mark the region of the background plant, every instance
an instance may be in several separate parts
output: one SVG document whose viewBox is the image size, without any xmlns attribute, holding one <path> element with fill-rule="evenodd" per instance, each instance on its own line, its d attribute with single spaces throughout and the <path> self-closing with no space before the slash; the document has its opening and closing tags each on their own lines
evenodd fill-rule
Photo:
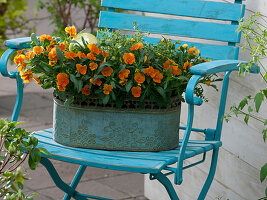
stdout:
<svg viewBox="0 0 267 200">
<path fill-rule="evenodd" d="M 256 95 L 249 95 L 242 99 L 238 106 L 232 106 L 230 109 L 231 113 L 226 116 L 228 119 L 231 115 L 240 116 L 240 115 L 244 117 L 244 121 L 247 125 L 250 118 L 252 118 L 256 120 L 264 126 L 264 128 L 262 131 L 263 139 L 266 143 L 267 127 L 267 119 L 259 115 L 261 106 L 264 101 L 266 102 L 267 96 L 267 68 L 263 65 L 262 60 L 267 58 L 267 21 L 257 12 L 249 17 L 247 20 L 243 18 L 240 22 L 239 28 L 238 30 L 242 32 L 246 42 L 242 49 L 249 52 L 249 53 L 252 58 L 248 65 L 241 64 L 239 74 L 241 77 L 247 69 L 248 71 L 252 66 L 253 62 L 256 66 L 260 66 L 261 70 L 259 73 L 259 75 L 262 80 L 262 87 L 258 90 Z M 267 162 L 260 170 L 260 179 L 262 183 L 267 177 Z M 267 188 L 266 186 L 265 194 L 266 196 L 262 199 L 267 199 Z"/>
<path fill-rule="evenodd" d="M 25 32 L 29 34 L 33 31 L 35 31 L 33 27 L 29 26 L 29 21 L 30 21 L 26 16 L 26 12 L 28 8 L 26 0 L 0 0 L 0 57 L 3 53 L 5 48 L 4 47 L 3 42 L 9 38 L 9 35 L 13 35 L 20 34 Z"/>
<path fill-rule="evenodd" d="M 51 0 L 47 1 L 39 0 L 37 3 L 37 8 L 41 10 L 45 8 L 50 15 L 51 24 L 55 24 L 56 28 L 53 33 L 57 34 L 63 31 L 66 26 L 74 24 L 78 31 L 88 28 L 91 33 L 95 31 L 97 26 L 99 15 L 101 7 L 101 0 Z M 77 17 L 77 12 L 84 17 L 78 20 L 74 20 L 75 16 Z M 77 25 L 77 21 L 82 22 Z"/>
<path fill-rule="evenodd" d="M 24 180 L 27 180 L 26 176 L 23 172 L 21 166 L 26 160 L 28 157 L 28 164 L 30 169 L 34 170 L 39 162 L 41 158 L 41 152 L 49 154 L 45 149 L 41 148 L 37 148 L 38 140 L 34 137 L 32 133 L 26 131 L 20 128 L 16 128 L 17 125 L 21 124 L 21 122 L 11 122 L 4 119 L 0 119 L 0 198 L 11 200 L 20 200 L 24 199 L 28 200 L 33 199 L 33 194 L 28 196 L 24 195 L 23 191 L 23 186 Z"/>
</svg>

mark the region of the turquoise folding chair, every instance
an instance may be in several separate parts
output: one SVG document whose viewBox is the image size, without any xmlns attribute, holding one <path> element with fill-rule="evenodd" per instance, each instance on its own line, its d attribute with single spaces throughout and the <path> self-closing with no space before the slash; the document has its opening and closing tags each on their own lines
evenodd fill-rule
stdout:
<svg viewBox="0 0 267 200">
<path fill-rule="evenodd" d="M 198 200 L 204 200 L 213 180 L 216 168 L 219 150 L 222 145 L 221 138 L 221 134 L 230 72 L 239 70 L 239 64 L 245 62 L 237 60 L 239 48 L 234 45 L 240 42 L 240 33 L 236 32 L 237 28 L 238 22 L 244 15 L 245 7 L 240 0 L 236 0 L 235 3 L 223 3 L 210 1 L 192 0 L 102 0 L 102 6 L 107 8 L 107 11 L 102 11 L 100 15 L 99 27 L 106 27 L 113 30 L 120 29 L 129 31 L 133 29 L 133 23 L 135 20 L 142 31 L 159 34 L 187 37 L 194 41 L 194 38 L 224 42 L 226 45 L 218 45 L 202 43 L 188 42 L 181 42 L 181 44 L 187 43 L 190 46 L 196 46 L 204 57 L 208 57 L 216 61 L 204 63 L 191 67 L 191 73 L 194 74 L 187 85 L 185 96 L 186 101 L 188 105 L 188 118 L 186 127 L 179 127 L 185 131 L 183 138 L 179 142 L 179 148 L 173 150 L 161 152 L 136 152 L 110 151 L 76 148 L 61 145 L 53 141 L 52 136 L 52 129 L 49 129 L 36 132 L 36 136 L 39 140 L 39 146 L 47 149 L 52 155 L 52 159 L 78 164 L 81 165 L 75 176 L 71 185 L 64 183 L 56 171 L 48 155 L 43 155 L 41 162 L 46 168 L 57 186 L 66 193 L 64 199 L 66 200 L 71 198 L 83 200 L 88 198 L 97 199 L 108 199 L 79 193 L 75 189 L 79 182 L 87 166 L 142 173 L 143 174 L 150 174 L 150 180 L 156 179 L 164 185 L 171 199 L 175 200 L 179 199 L 167 175 L 175 174 L 174 184 L 180 185 L 183 180 L 183 170 L 197 165 L 205 161 L 207 151 L 212 151 L 212 158 L 209 173 L 205 183 L 199 195 Z M 202 99 L 194 96 L 194 90 L 197 83 L 201 77 L 218 72 L 225 72 L 221 94 L 217 123 L 215 128 L 208 127 L 205 129 L 192 128 L 193 119 L 195 106 L 199 106 L 203 103 Z M 7 63 L 10 55 L 18 50 L 29 47 L 30 38 L 20 38 L 6 41 L 6 46 L 10 48 L 3 55 L 0 62 L 1 75 L 17 80 L 17 99 L 12 117 L 12 121 L 17 121 L 20 110 L 23 96 L 23 84 L 18 71 L 7 71 Z M 161 15 L 154 17 L 141 14 L 146 13 L 167 14 L 173 16 L 184 16 L 193 18 L 175 19 L 171 19 L 161 18 Z M 205 140 L 193 141 L 189 140 L 190 132 L 201 132 L 205 134 Z M 184 160 L 197 155 L 203 155 L 202 160 L 184 167 Z M 118 9 L 119 10 L 141 11 L 130 15 L 129 12 L 114 12 Z M 147 42 L 156 42 L 160 39 L 152 38 L 146 38 Z M 204 22 L 199 19 L 212 19 L 217 21 L 208 22 Z M 257 68 L 253 68 L 250 72 L 257 72 Z M 225 22 L 226 20 L 227 24 L 217 22 Z M 167 171 L 163 174 L 162 170 Z"/>
</svg>

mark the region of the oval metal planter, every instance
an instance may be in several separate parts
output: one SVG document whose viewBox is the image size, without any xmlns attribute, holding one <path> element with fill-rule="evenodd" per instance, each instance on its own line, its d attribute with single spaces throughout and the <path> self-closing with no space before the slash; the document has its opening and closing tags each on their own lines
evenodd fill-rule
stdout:
<svg viewBox="0 0 267 200">
<path fill-rule="evenodd" d="M 168 109 L 147 110 L 145 109 L 122 109 L 99 107 L 88 108 L 71 106 L 66 110 L 61 101 L 54 99 L 53 132 L 53 137 L 56 142 L 69 146 L 78 147 L 97 149 L 114 150 L 139 151 L 161 151 L 173 149 L 177 147 L 179 143 L 179 128 L 181 104 L 174 108 Z"/>
</svg>

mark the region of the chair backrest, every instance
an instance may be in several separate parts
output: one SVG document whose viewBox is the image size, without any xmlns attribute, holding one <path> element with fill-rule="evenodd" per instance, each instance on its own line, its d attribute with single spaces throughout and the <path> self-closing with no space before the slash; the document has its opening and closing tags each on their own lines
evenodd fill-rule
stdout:
<svg viewBox="0 0 267 200">
<path fill-rule="evenodd" d="M 236 32 L 237 28 L 238 22 L 244 15 L 245 6 L 242 4 L 242 0 L 235 0 L 235 3 L 224 3 L 211 1 L 197 0 L 147 0 L 143 1 L 137 0 L 102 0 L 102 6 L 108 8 L 107 11 L 101 11 L 99 23 L 99 27 L 106 27 L 110 29 L 134 30 L 133 23 L 136 21 L 141 31 L 153 34 L 168 35 L 173 36 L 186 37 L 186 42 L 179 39 L 182 44 L 186 43 L 190 45 L 195 46 L 199 49 L 203 57 L 208 57 L 214 60 L 223 59 L 237 59 L 238 57 L 239 48 L 234 45 L 240 42 L 240 33 Z M 157 42 L 159 38 L 145 38 L 149 42 Z M 193 42 L 200 39 L 201 42 Z M 217 41 L 221 42 L 219 45 Z M 121 12 L 116 12 L 118 10 Z"/>
</svg>

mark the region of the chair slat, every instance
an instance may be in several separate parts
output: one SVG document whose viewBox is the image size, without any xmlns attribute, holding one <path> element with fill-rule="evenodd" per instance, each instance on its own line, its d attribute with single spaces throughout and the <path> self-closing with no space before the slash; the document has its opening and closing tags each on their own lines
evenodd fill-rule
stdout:
<svg viewBox="0 0 267 200">
<path fill-rule="evenodd" d="M 229 24 L 223 24 L 207 22 L 193 21 L 177 19 L 165 19 L 153 17 L 149 17 L 131 14 L 111 12 L 107 11 L 102 11 L 100 14 L 99 27 L 105 27 L 115 29 L 133 30 L 133 23 L 135 20 L 142 31 L 153 33 L 157 33 L 169 35 L 174 35 L 187 37 L 198 38 L 228 42 L 240 42 L 240 34 L 236 32 L 237 26 Z"/>
<path fill-rule="evenodd" d="M 180 41 L 180 44 L 177 45 L 177 47 L 184 44 L 188 44 L 190 48 L 190 46 L 194 46 L 199 49 L 202 57 L 207 57 L 213 60 L 226 60 L 237 59 L 238 57 L 239 47 L 231 46 L 214 45 L 201 43 L 197 43 L 184 41 Z M 145 41 L 149 43 L 157 43 L 159 40 L 159 38 L 155 38 L 145 37 Z"/>
<path fill-rule="evenodd" d="M 130 172 L 152 173 L 156 173 L 160 171 L 165 167 L 176 162 L 179 154 L 179 148 L 173 150 L 160 152 L 138 152 L 116 151 L 110 151 L 90 149 L 77 148 L 61 145 L 55 142 L 52 138 L 52 129 L 46 129 L 48 130 L 39 131 L 35 133 L 35 137 L 37 137 L 39 141 L 38 146 L 46 148 L 52 155 L 56 159 L 68 162 L 96 167 L 106 168 L 110 169 L 132 171 Z M 217 141 L 190 141 L 186 150 L 185 154 L 186 158 L 192 157 L 194 156 L 221 146 L 221 142 Z"/>
<path fill-rule="evenodd" d="M 245 6 L 240 4 L 236 4 L 217 2 L 204 1 L 188 0 L 170 0 L 166 1 L 158 0 L 145 0 L 147 1 L 133 0 L 102 0 L 102 6 L 105 7 L 116 8 L 130 10 L 147 12 L 167 14 L 203 18 L 213 19 L 220 20 L 239 21 L 243 17 L 243 13 Z"/>
</svg>

